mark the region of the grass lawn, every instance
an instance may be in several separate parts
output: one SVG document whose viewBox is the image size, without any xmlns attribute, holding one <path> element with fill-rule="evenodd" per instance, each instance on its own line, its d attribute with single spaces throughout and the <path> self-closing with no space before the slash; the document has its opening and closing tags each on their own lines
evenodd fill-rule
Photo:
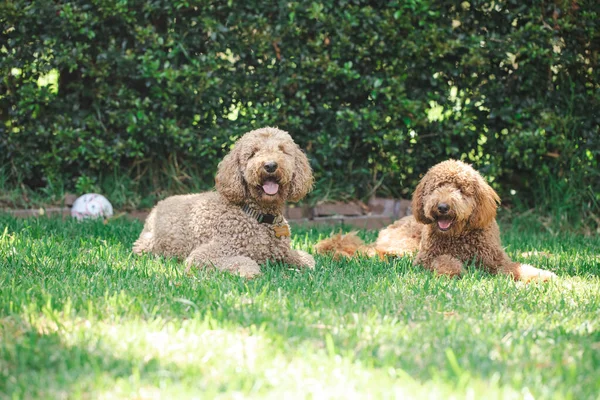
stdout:
<svg viewBox="0 0 600 400">
<path fill-rule="evenodd" d="M 505 225 L 503 239 L 510 256 L 556 272 L 560 279 L 549 284 L 529 285 L 471 270 L 462 280 L 441 279 L 412 266 L 409 259 L 336 261 L 318 256 L 316 271 L 300 272 L 281 265 L 266 265 L 263 276 L 250 281 L 223 273 L 205 271 L 188 277 L 175 259 L 132 256 L 130 249 L 143 225 L 123 220 L 79 223 L 46 218 L 19 220 L 0 214 L 0 398 L 277 398 L 408 398 L 557 398 L 600 399 L 600 237 L 515 232 Z M 296 247 L 310 251 L 319 238 L 330 234 L 331 230 L 296 230 L 292 231 Z M 521 253 L 538 249 L 551 254 L 524 259 Z"/>
</svg>

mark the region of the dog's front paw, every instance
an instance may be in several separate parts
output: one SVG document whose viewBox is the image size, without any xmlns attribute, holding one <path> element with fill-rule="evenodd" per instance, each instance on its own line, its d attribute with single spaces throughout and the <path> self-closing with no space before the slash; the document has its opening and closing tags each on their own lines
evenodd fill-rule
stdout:
<svg viewBox="0 0 600 400">
<path fill-rule="evenodd" d="M 237 274 L 242 277 L 247 278 L 253 278 L 261 274 L 259 265 L 240 265 L 237 269 Z"/>
<path fill-rule="evenodd" d="M 557 275 L 550 271 L 545 270 L 534 267 L 528 264 L 521 264 L 519 270 L 519 280 L 526 282 L 536 281 L 537 282 L 544 282 L 553 279 L 557 278 Z"/>
<path fill-rule="evenodd" d="M 247 278 L 252 278 L 257 276 L 261 274 L 260 270 L 260 266 L 253 260 L 247 257 L 241 256 L 234 256 L 222 260 L 217 267 L 221 269 L 238 275 Z"/>
<path fill-rule="evenodd" d="M 314 257 L 308 253 L 304 251 L 300 250 L 295 250 L 293 255 L 293 259 L 291 260 L 291 264 L 295 265 L 298 267 L 303 268 L 314 269 L 316 264 Z"/>
<path fill-rule="evenodd" d="M 431 269 L 438 275 L 452 277 L 460 277 L 464 271 L 464 269 L 461 261 L 449 255 L 440 255 L 434 259 L 431 265 Z"/>
<path fill-rule="evenodd" d="M 261 274 L 260 267 L 256 262 L 248 257 L 242 256 L 225 257 L 212 259 L 199 260 L 194 258 L 198 254 L 192 254 L 186 261 L 187 266 L 186 273 L 190 273 L 193 268 L 204 267 L 204 268 L 215 269 L 228 272 L 234 274 L 247 278 L 252 278 Z"/>
</svg>

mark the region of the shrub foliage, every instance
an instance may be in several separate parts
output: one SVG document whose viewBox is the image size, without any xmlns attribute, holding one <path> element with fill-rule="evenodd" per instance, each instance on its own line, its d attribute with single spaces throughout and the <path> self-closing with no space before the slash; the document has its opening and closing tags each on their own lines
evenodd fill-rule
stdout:
<svg viewBox="0 0 600 400">
<path fill-rule="evenodd" d="M 191 1 L 173 0 L 127 1 L 85 0 L 72 2 L 7 0 L 0 7 L 1 34 L 0 45 L 0 162 L 14 182 L 38 187 L 61 181 L 72 187 L 79 181 L 112 173 L 126 174 L 158 191 L 175 181 L 183 191 L 194 177 L 206 187 L 212 185 L 215 166 L 234 140 L 249 129 L 271 124 L 291 132 L 313 161 L 319 196 L 365 196 L 375 192 L 407 196 L 428 167 L 449 157 L 470 161 L 493 181 L 505 198 L 516 192 L 533 201 L 550 183 L 577 190 L 578 198 L 593 202 L 600 187 L 600 65 L 600 3 L 595 0 L 507 1 L 477 0 L 413 0 L 380 2 L 356 0 L 288 1 Z"/>
</svg>

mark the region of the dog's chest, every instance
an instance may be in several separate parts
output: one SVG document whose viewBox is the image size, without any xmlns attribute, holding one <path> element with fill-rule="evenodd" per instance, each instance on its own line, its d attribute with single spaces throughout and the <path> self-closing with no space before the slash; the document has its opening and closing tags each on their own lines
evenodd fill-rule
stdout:
<svg viewBox="0 0 600 400">
<path fill-rule="evenodd" d="M 479 252 L 486 247 L 485 245 L 483 236 L 477 232 L 470 232 L 466 234 L 454 236 L 438 236 L 435 240 L 435 252 L 442 254 L 448 254 L 464 262 L 472 261 L 472 260 L 481 258 Z"/>
<path fill-rule="evenodd" d="M 275 261 L 283 260 L 290 248 L 289 227 L 286 223 L 273 225 L 261 223 L 251 223 L 248 230 L 246 230 L 247 234 L 245 239 L 246 244 L 241 246 L 243 254 L 251 258 L 260 264 L 264 263 L 268 260 Z"/>
</svg>

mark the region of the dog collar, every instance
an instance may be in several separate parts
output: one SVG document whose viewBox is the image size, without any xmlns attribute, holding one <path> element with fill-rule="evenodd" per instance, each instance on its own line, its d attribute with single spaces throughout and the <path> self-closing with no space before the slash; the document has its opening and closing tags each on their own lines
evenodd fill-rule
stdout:
<svg viewBox="0 0 600 400">
<path fill-rule="evenodd" d="M 247 204 L 242 207 L 243 211 L 250 216 L 258 221 L 259 223 L 263 223 L 273 225 L 276 221 L 278 217 L 278 216 L 271 214 L 264 214 L 252 209 Z"/>
</svg>

